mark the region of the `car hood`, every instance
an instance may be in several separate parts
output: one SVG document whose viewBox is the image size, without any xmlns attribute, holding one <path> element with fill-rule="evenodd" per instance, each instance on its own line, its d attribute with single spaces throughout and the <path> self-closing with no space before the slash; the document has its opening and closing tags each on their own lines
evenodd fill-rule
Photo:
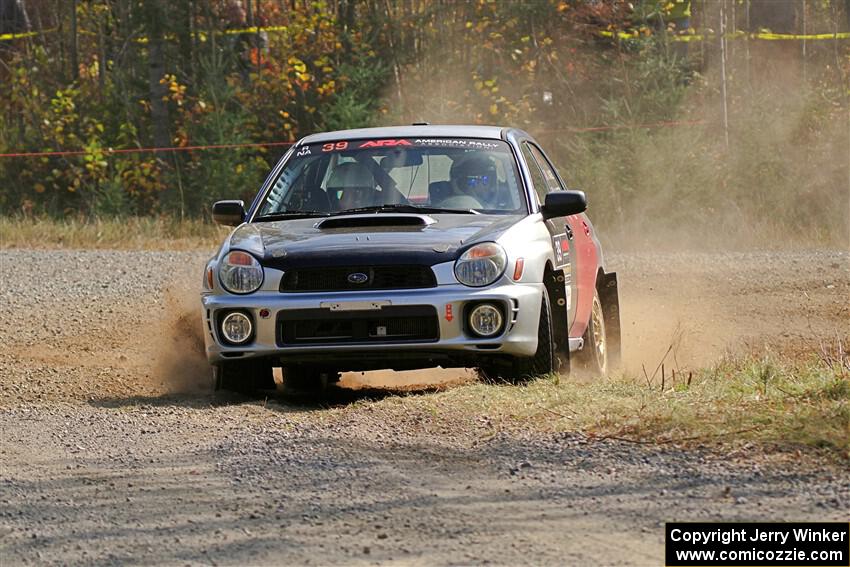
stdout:
<svg viewBox="0 0 850 567">
<path fill-rule="evenodd" d="M 321 228 L 325 218 L 313 218 L 242 224 L 230 237 L 229 248 L 249 251 L 260 258 L 263 265 L 280 269 L 299 267 L 414 264 L 431 265 L 456 259 L 460 251 L 477 242 L 494 241 L 505 231 L 521 219 L 523 215 L 461 215 L 457 214 L 407 215 L 370 214 L 345 217 L 355 226 Z M 383 226 L 356 226 L 359 221 L 365 223 L 379 217 Z M 410 221 L 420 223 L 412 226 Z M 335 221 L 340 217 L 329 217 Z"/>
</svg>

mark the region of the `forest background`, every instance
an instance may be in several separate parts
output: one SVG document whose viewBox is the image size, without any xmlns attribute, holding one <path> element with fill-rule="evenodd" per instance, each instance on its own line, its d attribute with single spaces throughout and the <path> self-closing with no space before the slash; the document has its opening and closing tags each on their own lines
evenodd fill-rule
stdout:
<svg viewBox="0 0 850 567">
<path fill-rule="evenodd" d="M 221 198 L 251 198 L 288 143 L 315 131 L 416 122 L 517 125 L 539 138 L 570 186 L 587 190 L 592 216 L 608 237 L 627 245 L 647 242 L 740 245 L 848 245 L 850 233 L 850 0 L 533 1 L 363 0 L 0 0 L 0 215 L 17 223 L 46 218 L 90 222 L 106 218 L 150 217 L 207 222 L 211 203 Z"/>
</svg>

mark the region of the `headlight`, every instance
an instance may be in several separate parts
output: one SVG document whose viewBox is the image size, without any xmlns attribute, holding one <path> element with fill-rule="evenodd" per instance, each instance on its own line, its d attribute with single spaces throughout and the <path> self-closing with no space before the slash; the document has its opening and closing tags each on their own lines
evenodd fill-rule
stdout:
<svg viewBox="0 0 850 567">
<path fill-rule="evenodd" d="M 489 285 L 496 281 L 504 272 L 507 262 L 507 257 L 505 251 L 500 245 L 491 242 L 476 245 L 464 252 L 456 262 L 454 270 L 457 278 L 462 284 L 473 287 L 480 287 Z"/>
<path fill-rule="evenodd" d="M 241 251 L 232 251 L 225 256 L 220 264 L 219 271 L 219 278 L 222 285 L 228 292 L 239 294 L 251 293 L 259 289 L 263 282 L 264 274 L 262 266 L 252 255 Z"/>
</svg>

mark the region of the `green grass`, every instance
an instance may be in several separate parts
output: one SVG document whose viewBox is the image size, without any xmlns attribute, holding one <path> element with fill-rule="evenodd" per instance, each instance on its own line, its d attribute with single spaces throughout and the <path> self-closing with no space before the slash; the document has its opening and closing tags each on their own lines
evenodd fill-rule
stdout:
<svg viewBox="0 0 850 567">
<path fill-rule="evenodd" d="M 838 357 L 816 356 L 808 360 L 784 360 L 774 355 L 726 359 L 709 368 L 676 376 L 675 381 L 668 375 L 662 392 L 659 377 L 651 384 L 642 376 L 616 375 L 598 379 L 544 378 L 521 386 L 477 383 L 454 388 L 433 396 L 394 398 L 406 414 L 419 411 L 451 421 L 486 420 L 494 430 L 515 428 L 580 432 L 594 439 L 614 439 L 649 445 L 705 446 L 723 449 L 745 448 L 753 452 L 791 454 L 802 451 L 842 462 L 850 461 L 850 359 L 843 351 Z"/>
<path fill-rule="evenodd" d="M 59 220 L 47 218 L 0 217 L 0 248 L 77 248 L 178 250 L 214 248 L 228 232 L 228 228 L 218 226 L 202 220 L 181 220 L 170 217 L 136 217 L 89 220 L 74 218 Z"/>
</svg>

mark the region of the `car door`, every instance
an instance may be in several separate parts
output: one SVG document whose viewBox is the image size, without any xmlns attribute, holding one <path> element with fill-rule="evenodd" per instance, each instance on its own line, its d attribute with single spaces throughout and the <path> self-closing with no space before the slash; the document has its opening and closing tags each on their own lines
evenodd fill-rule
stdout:
<svg viewBox="0 0 850 567">
<path fill-rule="evenodd" d="M 564 283 L 566 303 L 563 307 L 566 311 L 567 330 L 571 327 L 575 311 L 574 306 L 576 297 L 574 266 L 572 260 L 572 247 L 573 231 L 565 217 L 556 217 L 547 220 L 546 225 L 552 239 L 552 243 L 555 260 L 555 268 L 563 270 L 565 279 Z M 536 146 L 529 141 L 523 141 L 521 145 L 522 152 L 528 167 L 538 204 L 543 205 L 547 193 L 563 189 L 556 176 L 553 182 L 550 170 L 548 178 L 544 173 L 544 169 L 540 167 L 540 162 L 535 155 Z"/>
<path fill-rule="evenodd" d="M 580 337 L 584 334 L 590 314 L 596 282 L 596 274 L 598 262 L 598 253 L 592 234 L 592 227 L 584 212 L 552 220 L 563 224 L 563 231 L 566 235 L 566 239 L 560 243 L 568 254 L 570 267 L 570 295 L 568 320 L 570 337 Z M 540 169 L 550 191 L 561 191 L 565 188 L 557 172 L 540 148 L 532 142 L 528 142 L 529 150 Z"/>
</svg>

